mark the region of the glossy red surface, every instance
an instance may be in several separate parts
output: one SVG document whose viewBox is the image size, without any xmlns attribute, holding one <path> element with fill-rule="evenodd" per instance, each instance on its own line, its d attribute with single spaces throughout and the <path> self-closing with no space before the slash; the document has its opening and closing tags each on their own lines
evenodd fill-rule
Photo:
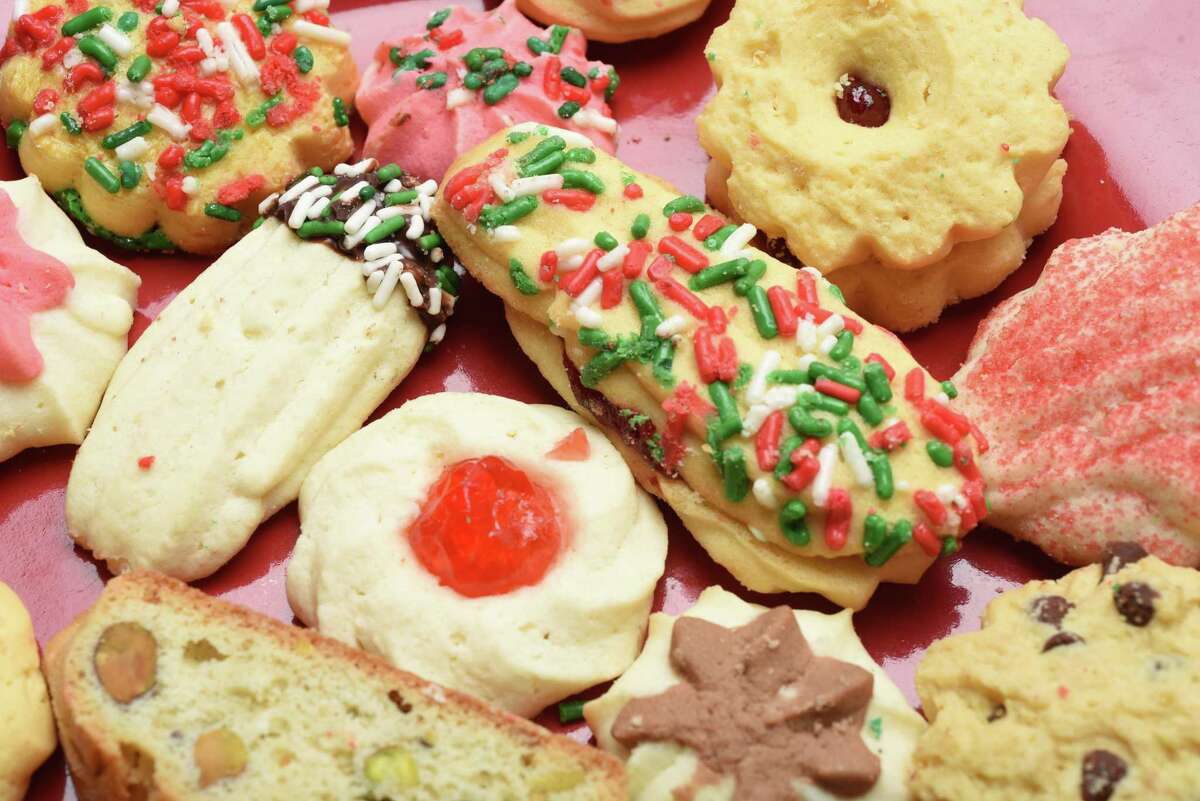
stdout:
<svg viewBox="0 0 1200 801">
<path fill-rule="evenodd" d="M 1200 106 L 1190 100 L 1200 88 L 1200 56 L 1186 34 L 1200 28 L 1200 5 L 1191 0 L 1158 0 L 1150 5 L 1110 0 L 1026 0 L 1027 11 L 1048 21 L 1070 45 L 1074 55 L 1057 92 L 1075 120 L 1066 156 L 1070 166 L 1059 222 L 1034 244 L 1026 264 L 995 293 L 951 309 L 938 324 L 906 338 L 917 357 L 939 378 L 956 370 L 979 320 L 998 300 L 1032 284 L 1051 249 L 1066 238 L 1091 235 L 1112 226 L 1136 230 L 1200 199 Z M 970 536 L 958 556 L 938 562 L 916 586 L 886 586 L 854 620 L 870 651 L 915 702 L 911 678 L 921 654 L 932 640 L 976 627 L 983 608 L 995 594 L 1031 578 L 1057 576 L 1066 570 L 1031 548 L 985 527 Z M 728 15 L 729 0 L 716 0 L 703 20 L 654 42 L 592 48 L 590 54 L 616 64 L 625 82 L 614 104 L 621 128 L 619 153 L 634 166 L 666 177 L 688 192 L 702 193 L 706 156 L 697 142 L 692 121 L 713 89 L 702 51 L 709 32 Z M 74 448 L 60 447 L 24 453 L 0 466 L 0 579 L 14 587 L 31 609 L 39 639 L 43 642 L 89 605 L 99 592 L 107 573 L 71 544 L 64 524 L 63 495 Z M 492 392 L 531 402 L 557 402 L 556 396 L 517 349 L 504 325 L 497 300 L 470 286 L 444 343 L 424 359 L 379 413 L 415 396 L 443 390 Z M 283 587 L 285 565 L 299 529 L 294 504 L 266 523 L 243 552 L 199 587 L 287 621 L 292 619 Z M 736 583 L 700 551 L 671 515 L 671 541 L 666 574 L 657 591 L 655 607 L 675 613 L 687 608 L 702 588 L 715 582 L 737 591 Z M 356 59 L 364 65 L 381 32 L 413 26 L 448 0 L 378 3 L 373 0 L 334 0 L 334 19 L 354 34 Z M 111 254 L 143 276 L 134 337 L 205 265 L 198 259 L 133 257 Z M 30 798 L 43 801 L 75 798 L 58 755 L 38 773 Z M 751 598 L 756 601 L 832 609 L 812 596 Z M 0 179 L 20 176 L 14 156 L 0 153 Z M 13 0 L 0 0 L 0 18 L 9 18 Z M 572 735 L 586 740 L 589 733 L 580 724 L 569 728 Z"/>
</svg>

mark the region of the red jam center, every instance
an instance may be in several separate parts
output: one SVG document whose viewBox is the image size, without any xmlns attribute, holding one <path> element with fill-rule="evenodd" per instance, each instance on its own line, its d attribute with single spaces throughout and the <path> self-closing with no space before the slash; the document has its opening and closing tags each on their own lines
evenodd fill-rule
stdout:
<svg viewBox="0 0 1200 801">
<path fill-rule="evenodd" d="M 865 81 L 854 75 L 849 75 L 840 96 L 835 98 L 839 115 L 842 120 L 848 123 L 871 128 L 879 127 L 885 124 L 890 116 L 891 101 L 885 89 Z"/>
<path fill-rule="evenodd" d="M 461 461 L 446 468 L 430 490 L 420 512 L 407 531 L 411 547 L 422 565 L 444 585 L 467 597 L 498 595 L 539 583 L 557 556 L 565 540 L 555 502 L 549 491 L 533 482 L 525 473 L 506 460 L 494 455 Z"/>
</svg>

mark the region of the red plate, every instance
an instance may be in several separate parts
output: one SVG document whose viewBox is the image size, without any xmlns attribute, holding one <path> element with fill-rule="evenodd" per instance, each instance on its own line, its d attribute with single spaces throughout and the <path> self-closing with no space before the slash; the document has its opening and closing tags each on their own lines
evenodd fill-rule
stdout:
<svg viewBox="0 0 1200 801">
<path fill-rule="evenodd" d="M 1057 92 L 1076 122 L 1065 154 L 1069 165 L 1059 223 L 1035 243 L 1026 264 L 991 296 L 952 308 L 940 323 L 905 339 L 920 361 L 941 379 L 956 370 L 979 320 L 1000 299 L 1032 284 L 1051 250 L 1065 239 L 1094 234 L 1114 226 L 1134 231 L 1200 199 L 1200 106 L 1192 100 L 1200 88 L 1200 58 L 1183 33 L 1200 28 L 1200 5 L 1190 0 L 1161 0 L 1148 6 L 1116 0 L 1027 0 L 1027 11 L 1048 21 L 1069 44 L 1074 54 Z M 996 593 L 1032 578 L 1057 577 L 1066 571 L 1033 548 L 985 527 L 970 536 L 958 556 L 938 562 L 916 586 L 885 586 L 854 620 L 867 648 L 915 703 L 913 673 L 923 651 L 934 639 L 977 627 L 982 609 Z M 696 141 L 693 120 L 713 89 L 702 51 L 711 29 L 727 17 L 730 0 L 718 0 L 699 23 L 651 43 L 591 47 L 590 55 L 615 64 L 624 80 L 614 108 L 621 123 L 619 154 L 634 166 L 668 178 L 685 191 L 701 194 L 707 157 Z M 108 575 L 67 537 L 63 506 L 73 447 L 29 451 L 0 465 L 0 579 L 14 588 L 31 610 L 38 638 L 43 642 L 94 601 Z M 489 392 L 532 402 L 560 402 L 516 347 L 503 322 L 499 301 L 470 285 L 444 343 L 425 358 L 378 412 L 388 411 L 415 396 L 444 390 Z M 294 504 L 270 519 L 231 563 L 199 587 L 290 622 L 284 587 L 285 565 L 299 529 Z M 666 574 L 659 587 L 654 608 L 677 612 L 687 608 L 701 589 L 714 582 L 746 595 L 725 571 L 713 564 L 669 513 L 671 541 Z M 335 1 L 334 21 L 354 34 L 354 54 L 365 66 L 381 31 L 416 30 L 431 11 L 450 0 L 416 0 L 387 4 L 363 0 Z M 132 339 L 206 264 L 195 258 L 134 257 L 107 251 L 143 278 Z M 29 798 L 44 801 L 75 798 L 60 755 L 38 772 Z M 816 596 L 751 597 L 752 601 L 833 610 Z M 0 153 L 0 179 L 21 176 L 14 155 Z M 0 0 L 0 18 L 9 19 L 13 0 Z M 585 726 L 568 727 L 572 736 L 588 739 Z"/>
</svg>

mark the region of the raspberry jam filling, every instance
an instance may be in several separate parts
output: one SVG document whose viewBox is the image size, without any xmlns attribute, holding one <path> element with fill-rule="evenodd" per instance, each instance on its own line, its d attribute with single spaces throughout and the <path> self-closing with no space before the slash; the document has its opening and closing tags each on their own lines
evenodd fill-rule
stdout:
<svg viewBox="0 0 1200 801">
<path fill-rule="evenodd" d="M 886 90 L 854 75 L 849 75 L 842 83 L 842 91 L 835 99 L 840 118 L 848 123 L 871 128 L 879 127 L 885 124 L 890 116 L 891 102 Z"/>
<path fill-rule="evenodd" d="M 410 544 L 420 563 L 444 585 L 467 597 L 499 595 L 539 583 L 555 560 L 567 537 L 553 495 L 510 462 L 494 455 L 460 461 L 447 467 L 432 487 L 407 533 Z"/>
</svg>

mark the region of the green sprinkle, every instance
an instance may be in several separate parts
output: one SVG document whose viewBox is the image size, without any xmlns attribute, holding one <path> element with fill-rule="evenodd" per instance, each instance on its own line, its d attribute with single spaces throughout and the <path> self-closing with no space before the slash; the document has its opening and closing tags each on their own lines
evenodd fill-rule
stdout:
<svg viewBox="0 0 1200 801">
<path fill-rule="evenodd" d="M 750 262 L 744 258 L 738 258 L 704 268 L 689 278 L 688 283 L 689 288 L 694 291 L 701 291 L 725 283 L 733 281 L 746 275 Z"/>
<path fill-rule="evenodd" d="M 599 231 L 594 238 L 594 242 L 597 246 L 606 251 L 610 251 L 617 247 L 619 243 L 615 237 L 606 231 Z"/>
<path fill-rule="evenodd" d="M 582 88 L 587 86 L 587 78 L 575 68 L 571 66 L 565 66 L 560 71 L 560 75 L 563 81 L 567 83 Z"/>
<path fill-rule="evenodd" d="M 604 190 L 603 181 L 593 172 L 582 170 L 565 169 L 561 171 L 565 188 L 580 188 L 595 194 L 601 194 Z M 571 156 L 569 152 L 564 154 L 564 161 Z"/>
<path fill-rule="evenodd" d="M 213 202 L 205 205 L 204 212 L 207 216 L 230 222 L 239 222 L 242 216 L 240 211 L 227 205 Z"/>
<path fill-rule="evenodd" d="M 417 199 L 418 194 L 416 190 L 405 190 L 398 192 L 386 193 L 384 197 L 386 207 L 387 206 L 402 205 L 406 205 L 411 203 Z"/>
<path fill-rule="evenodd" d="M 106 44 L 99 39 L 89 35 L 78 40 L 76 46 L 83 54 L 92 58 L 100 64 L 106 72 L 111 72 L 118 65 L 118 58 L 115 52 Z"/>
<path fill-rule="evenodd" d="M 431 251 L 442 244 L 443 240 L 437 232 L 431 232 L 418 238 L 417 242 L 418 246 L 422 251 L 427 253 Z"/>
<path fill-rule="evenodd" d="M 69 134 L 76 135 L 82 132 L 82 128 L 78 120 L 68 112 L 63 111 L 59 116 L 61 122 L 64 128 Z"/>
<path fill-rule="evenodd" d="M 477 72 L 468 72 L 463 79 L 463 83 L 464 87 L 470 90 L 475 91 L 481 88 L 485 83 L 483 76 Z"/>
<path fill-rule="evenodd" d="M 626 355 L 617 350 L 605 350 L 596 355 L 584 365 L 580 372 L 580 379 L 584 386 L 594 388 L 605 377 L 626 361 Z"/>
<path fill-rule="evenodd" d="M 278 24 L 290 17 L 293 13 L 293 9 L 286 5 L 274 5 L 269 7 L 264 11 L 264 15 L 269 22 Z"/>
<path fill-rule="evenodd" d="M 715 381 L 708 385 L 709 395 L 718 412 L 718 425 L 715 432 L 717 441 L 722 441 L 741 432 L 743 428 L 743 424 L 731 392 L 727 384 L 722 381 Z"/>
<path fill-rule="evenodd" d="M 692 213 L 701 212 L 705 210 L 704 202 L 700 199 L 691 195 L 682 195 L 670 201 L 664 206 L 662 211 L 664 217 L 669 217 L 673 214 L 681 212 Z"/>
<path fill-rule="evenodd" d="M 926 450 L 929 457 L 937 466 L 945 468 L 953 465 L 954 458 L 952 448 L 946 443 L 938 439 L 933 439 L 927 443 Z"/>
<path fill-rule="evenodd" d="M 605 90 L 605 97 L 606 101 L 611 101 L 613 96 L 617 90 L 621 83 L 621 79 L 615 69 L 610 67 L 608 71 L 609 79 L 609 83 Z"/>
<path fill-rule="evenodd" d="M 518 166 L 536 162 L 555 152 L 564 150 L 566 146 L 566 141 L 560 136 L 556 135 L 545 138 L 518 159 Z"/>
<path fill-rule="evenodd" d="M 528 177 L 540 175 L 545 175 L 557 171 L 562 165 L 565 159 L 565 154 L 562 152 L 553 152 L 542 158 L 517 169 L 521 177 Z"/>
<path fill-rule="evenodd" d="M 715 62 L 717 59 L 715 52 L 709 51 L 706 55 L 708 61 Z"/>
<path fill-rule="evenodd" d="M 726 499 L 735 502 L 740 502 L 746 497 L 750 488 L 750 482 L 747 473 L 744 455 L 741 448 L 735 447 L 723 450 L 720 455 L 720 459 L 723 476 L 724 492 Z"/>
<path fill-rule="evenodd" d="M 886 371 L 880 363 L 871 360 L 863 368 L 865 382 L 867 389 L 874 400 L 885 404 L 891 400 L 892 394 Z"/>
<path fill-rule="evenodd" d="M 766 290 L 756 283 L 751 289 L 748 295 L 748 299 L 753 319 L 759 334 L 763 339 L 774 339 L 779 332 L 773 311 L 768 300 Z"/>
<path fill-rule="evenodd" d="M 148 134 L 152 129 L 152 125 L 145 120 L 139 120 L 121 130 L 105 136 L 101 141 L 101 145 L 106 149 L 114 149 L 130 141 L 135 138 Z"/>
<path fill-rule="evenodd" d="M 83 207 L 79 192 L 74 189 L 67 189 L 54 193 L 54 199 L 62 208 L 84 228 L 95 236 L 111 242 L 123 248 L 134 251 L 171 251 L 176 249 L 176 245 L 166 237 L 158 227 L 152 228 L 136 237 L 122 236 L 94 222 Z"/>
<path fill-rule="evenodd" d="M 396 163 L 389 163 L 380 168 L 377 172 L 377 176 L 382 185 L 395 179 L 402 175 L 402 170 Z"/>
<path fill-rule="evenodd" d="M 712 252 L 720 249 L 720 248 L 732 233 L 737 230 L 738 226 L 731 224 L 726 224 L 704 240 L 704 247 Z"/>
<path fill-rule="evenodd" d="M 640 212 L 635 218 L 631 228 L 631 234 L 634 239 L 644 239 L 648 234 L 650 223 L 649 215 Z"/>
<path fill-rule="evenodd" d="M 108 7 L 98 6 L 82 13 L 68 20 L 62 25 L 61 32 L 64 37 L 74 36 L 97 27 L 112 19 L 112 12 Z"/>
<path fill-rule="evenodd" d="M 464 63 L 470 71 L 480 71 L 485 63 L 499 59 L 503 61 L 504 51 L 502 48 L 494 47 L 476 47 L 467 52 L 463 58 Z"/>
<path fill-rule="evenodd" d="M 608 348 L 610 345 L 610 339 L 606 333 L 600 329 L 587 327 L 583 327 L 578 330 L 577 336 L 581 344 L 597 350 Z"/>
<path fill-rule="evenodd" d="M 805 384 L 810 383 L 808 372 L 803 370 L 775 370 L 768 374 L 768 380 L 775 383 L 792 384 Z"/>
<path fill-rule="evenodd" d="M 562 701 L 558 706 L 558 715 L 561 724 L 566 724 L 578 721 L 583 719 L 583 710 L 585 702 L 581 700 Z"/>
<path fill-rule="evenodd" d="M 856 389 L 861 393 L 866 391 L 866 385 L 863 379 L 849 372 L 821 362 L 813 362 L 809 368 L 809 381 L 814 383 L 817 378 L 824 377 L 841 384 Z"/>
<path fill-rule="evenodd" d="M 548 48 L 547 44 L 542 40 L 536 37 L 529 37 L 526 42 L 528 48 L 535 56 L 540 55 L 546 52 Z"/>
<path fill-rule="evenodd" d="M 509 274 L 513 284 L 521 294 L 529 296 L 539 294 L 540 289 L 527 272 L 519 260 L 515 258 L 510 258 L 509 265 Z"/>
<path fill-rule="evenodd" d="M 797 432 L 807 437 L 823 438 L 833 434 L 834 426 L 830 421 L 813 417 L 804 407 L 797 404 L 788 411 L 788 421 Z"/>
<path fill-rule="evenodd" d="M 948 380 L 941 382 L 941 388 L 948 398 L 953 399 L 958 396 L 958 391 L 952 381 Z"/>
<path fill-rule="evenodd" d="M 377 243 L 385 239 L 408 225 L 408 218 L 404 215 L 396 215 L 380 222 L 376 225 L 363 237 L 362 242 L 368 245 Z"/>
<path fill-rule="evenodd" d="M 840 435 L 846 433 L 851 435 L 865 455 L 869 455 L 871 450 L 860 428 L 850 418 L 841 418 L 836 425 L 836 432 Z"/>
<path fill-rule="evenodd" d="M 9 148 L 16 149 L 19 145 L 20 141 L 28 128 L 28 124 L 22 120 L 14 120 L 9 124 L 5 130 L 5 140 Z"/>
<path fill-rule="evenodd" d="M 765 274 L 766 270 L 766 266 L 764 261 L 756 259 L 749 263 L 746 274 L 734 282 L 734 294 L 743 297 L 748 296 L 751 290 L 756 284 Z"/>
<path fill-rule="evenodd" d="M 518 61 L 512 65 L 512 72 L 520 78 L 525 78 L 530 76 L 533 71 L 533 66 L 527 62 L 523 61 Z"/>
<path fill-rule="evenodd" d="M 565 153 L 565 161 L 570 162 L 576 162 L 592 164 L 596 161 L 595 150 L 585 147 L 578 147 L 570 150 Z"/>
<path fill-rule="evenodd" d="M 441 70 L 420 75 L 416 80 L 416 84 L 420 89 L 430 90 L 443 87 L 447 81 L 447 74 Z"/>
<path fill-rule="evenodd" d="M 118 164 L 121 182 L 123 188 L 130 189 L 137 187 L 140 183 L 143 173 L 143 168 L 139 165 L 131 161 L 125 160 Z"/>
<path fill-rule="evenodd" d="M 674 386 L 675 379 L 672 373 L 672 369 L 675 352 L 675 342 L 671 339 L 665 339 L 660 341 L 654 355 L 652 371 L 657 381 L 664 386 L 669 388 Z"/>
<path fill-rule="evenodd" d="M 510 73 L 499 76 L 496 81 L 483 90 L 483 99 L 486 105 L 494 105 L 506 97 L 518 88 L 519 84 L 519 79 L 514 75 Z"/>
<path fill-rule="evenodd" d="M 247 125 L 251 128 L 256 128 L 260 126 L 265 122 L 266 112 L 260 108 L 249 110 L 246 115 L 245 120 Z"/>
<path fill-rule="evenodd" d="M 335 124 L 339 127 L 344 127 L 349 125 L 349 116 L 344 101 L 339 97 L 335 96 L 332 100 L 332 111 Z"/>
<path fill-rule="evenodd" d="M 811 540 L 811 536 L 805 521 L 807 513 L 806 505 L 799 499 L 791 499 L 781 508 L 778 518 L 779 526 L 786 540 L 791 544 L 797 546 L 807 546 Z"/>
<path fill-rule="evenodd" d="M 117 20 L 116 25 L 122 31 L 127 33 L 131 32 L 137 28 L 140 20 L 138 13 L 133 11 L 128 11 L 121 15 Z"/>
<path fill-rule="evenodd" d="M 260 227 L 265 223 L 266 217 L 260 215 L 251 226 L 251 231 L 256 230 Z"/>
<path fill-rule="evenodd" d="M 953 554 L 959 550 L 959 544 L 957 539 L 952 536 L 944 536 L 942 540 L 941 556 L 948 556 Z"/>
<path fill-rule="evenodd" d="M 885 541 L 887 534 L 887 525 L 886 520 L 877 514 L 873 513 L 867 515 L 864 521 L 863 542 L 863 549 L 865 553 L 870 553 L 878 549 Z"/>
<path fill-rule="evenodd" d="M 828 283 L 828 291 L 839 301 L 844 304 L 845 300 L 844 296 L 840 288 L 836 285 L 832 283 Z"/>
<path fill-rule="evenodd" d="M 515 145 L 523 142 L 531 136 L 528 132 L 520 131 L 513 131 L 507 135 L 506 139 L 509 144 Z"/>
<path fill-rule="evenodd" d="M 572 118 L 577 113 L 581 110 L 581 105 L 575 101 L 566 101 L 558 107 L 556 114 L 564 120 Z"/>
<path fill-rule="evenodd" d="M 840 361 L 848 356 L 852 353 L 854 341 L 854 333 L 847 329 L 843 329 L 836 337 L 836 345 L 829 351 L 829 356 L 836 361 Z"/>
<path fill-rule="evenodd" d="M 457 296 L 460 288 L 460 279 L 456 272 L 449 266 L 443 265 L 436 268 L 435 273 L 440 287 L 447 293 L 453 296 Z"/>
<path fill-rule="evenodd" d="M 103 189 L 112 194 L 116 194 L 120 188 L 120 181 L 97 157 L 88 157 L 84 163 L 85 170 Z"/>
<path fill-rule="evenodd" d="M 621 181 L 624 186 L 628 186 L 636 183 L 636 176 L 631 173 L 621 170 Z"/>
<path fill-rule="evenodd" d="M 739 365 L 733 386 L 734 391 L 740 391 L 747 385 L 753 376 L 753 367 L 749 364 L 743 363 Z"/>
<path fill-rule="evenodd" d="M 273 24 L 267 17 L 265 14 L 260 14 L 255 20 L 255 26 L 264 37 L 268 37 L 272 34 L 273 28 Z"/>
<path fill-rule="evenodd" d="M 442 25 L 447 20 L 451 13 L 452 9 L 448 7 L 437 11 L 431 15 L 426 25 L 428 30 L 432 30 Z"/>
<path fill-rule="evenodd" d="M 509 66 L 507 60 L 501 57 L 490 60 L 483 64 L 480 73 L 486 81 L 493 79 L 509 70 Z"/>
<path fill-rule="evenodd" d="M 281 5 L 289 3 L 292 0 L 255 0 L 252 9 L 253 11 L 260 12 L 273 5 Z"/>
<path fill-rule="evenodd" d="M 560 25 L 554 25 L 551 30 L 547 48 L 554 54 L 559 54 L 567 36 L 570 32 L 570 28 Z"/>
<path fill-rule="evenodd" d="M 318 237 L 338 237 L 344 235 L 345 231 L 344 223 L 337 221 L 330 221 L 310 220 L 303 223 L 297 231 L 298 235 L 302 238 L 306 239 Z"/>
<path fill-rule="evenodd" d="M 780 447 L 780 455 L 779 460 L 773 472 L 776 478 L 781 480 L 792 471 L 793 467 L 791 460 L 791 456 L 793 452 L 804 444 L 806 438 L 799 436 L 790 436 L 783 440 Z"/>
<path fill-rule="evenodd" d="M 849 411 L 849 405 L 840 399 L 817 392 L 806 392 L 799 397 L 798 404 L 808 409 L 813 409 L 826 412 L 840 416 L 845 416 Z"/>
<path fill-rule="evenodd" d="M 865 555 L 865 562 L 872 567 L 880 567 L 888 561 L 904 546 L 911 541 L 912 533 L 912 524 L 906 520 L 900 520 L 895 523 L 891 532 L 880 547 Z"/>
<path fill-rule="evenodd" d="M 533 212 L 538 207 L 538 198 L 534 195 L 527 195 L 515 199 L 498 207 L 485 207 L 479 218 L 479 222 L 487 229 L 493 229 L 502 225 L 511 224 Z"/>
<path fill-rule="evenodd" d="M 869 453 L 867 459 L 874 480 L 876 495 L 880 500 L 890 500 L 894 494 L 894 480 L 889 458 L 885 453 Z"/>
<path fill-rule="evenodd" d="M 641 336 L 646 339 L 656 339 L 656 329 L 665 319 L 654 293 L 648 282 L 642 279 L 636 279 L 629 284 L 628 292 L 641 321 Z"/>
<path fill-rule="evenodd" d="M 371 199 L 376 195 L 377 191 L 373 186 L 368 185 L 361 188 L 358 193 L 359 199 L 366 201 Z"/>
<path fill-rule="evenodd" d="M 428 49 L 424 49 L 416 53 L 404 55 L 398 48 L 392 48 L 389 52 L 389 58 L 398 67 L 393 74 L 409 71 L 427 69 L 430 65 L 430 59 L 434 57 L 434 52 Z"/>
<path fill-rule="evenodd" d="M 877 716 L 870 719 L 868 723 L 868 728 L 872 735 L 876 739 L 880 739 L 882 734 L 883 722 L 882 718 Z"/>
<path fill-rule="evenodd" d="M 301 45 L 294 49 L 292 56 L 297 66 L 298 71 L 304 75 L 311 71 L 314 65 L 314 57 L 311 50 L 305 46 Z"/>
<path fill-rule="evenodd" d="M 877 426 L 883 421 L 884 415 L 882 410 L 876 400 L 869 394 L 861 394 L 856 408 L 862 418 L 871 426 Z"/>
</svg>

